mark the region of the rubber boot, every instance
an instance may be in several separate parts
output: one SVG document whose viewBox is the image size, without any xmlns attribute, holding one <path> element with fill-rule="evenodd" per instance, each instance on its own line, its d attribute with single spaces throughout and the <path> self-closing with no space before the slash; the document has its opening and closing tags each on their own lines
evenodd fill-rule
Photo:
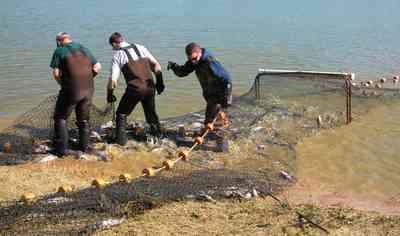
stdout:
<svg viewBox="0 0 400 236">
<path fill-rule="evenodd" d="M 123 114 L 117 114 L 116 119 L 116 143 L 122 146 L 126 145 L 127 141 L 126 126 L 127 116 Z"/>
<path fill-rule="evenodd" d="M 216 141 L 217 145 L 216 148 L 217 150 L 215 151 L 220 152 L 228 153 L 229 151 L 229 144 L 228 140 L 224 139 L 219 139 Z"/>
<path fill-rule="evenodd" d="M 149 133 L 153 136 L 158 137 L 156 138 L 160 138 L 162 134 L 161 131 L 160 125 L 158 124 L 150 124 L 150 129 Z"/>
<path fill-rule="evenodd" d="M 150 128 L 149 133 L 151 137 L 149 137 L 153 144 L 159 143 L 159 142 L 161 139 L 162 134 L 161 133 L 161 129 L 159 124 L 150 124 Z"/>
<path fill-rule="evenodd" d="M 62 119 L 58 119 L 60 120 L 55 120 L 54 127 L 55 131 L 54 142 L 55 150 L 55 154 L 60 157 L 66 155 L 68 148 L 68 135 L 67 124 L 66 120 Z"/>
<path fill-rule="evenodd" d="M 77 122 L 77 124 L 79 132 L 79 150 L 83 152 L 86 152 L 88 148 L 90 136 L 90 131 L 89 122 L 86 120 L 84 120 L 80 122 Z"/>
</svg>

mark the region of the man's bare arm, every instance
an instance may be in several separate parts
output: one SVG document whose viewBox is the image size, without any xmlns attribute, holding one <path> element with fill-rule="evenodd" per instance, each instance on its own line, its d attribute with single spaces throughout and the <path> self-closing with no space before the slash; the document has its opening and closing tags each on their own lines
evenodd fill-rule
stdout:
<svg viewBox="0 0 400 236">
<path fill-rule="evenodd" d="M 61 72 L 58 68 L 54 68 L 52 73 L 53 75 L 54 80 L 59 84 L 61 83 Z"/>
<path fill-rule="evenodd" d="M 93 71 L 97 73 L 99 73 L 101 69 L 102 68 L 100 63 L 99 62 L 94 65 L 93 66 Z"/>
</svg>

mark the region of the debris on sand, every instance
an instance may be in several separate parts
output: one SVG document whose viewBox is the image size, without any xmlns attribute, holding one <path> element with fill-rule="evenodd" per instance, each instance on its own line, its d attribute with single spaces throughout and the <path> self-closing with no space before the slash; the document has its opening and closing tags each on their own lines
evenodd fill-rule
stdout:
<svg viewBox="0 0 400 236">
<path fill-rule="evenodd" d="M 282 177 L 287 180 L 292 181 L 293 181 L 293 177 L 286 172 L 285 171 L 281 171 L 279 172 L 281 176 Z"/>
<path fill-rule="evenodd" d="M 228 189 L 223 192 L 225 198 L 236 198 L 249 200 L 250 199 L 259 197 L 259 195 L 256 189 L 240 189 L 236 187 L 229 187 Z"/>
<path fill-rule="evenodd" d="M 102 131 L 103 130 L 112 128 L 113 126 L 113 122 L 112 121 L 108 121 L 108 122 L 102 125 L 101 126 Z"/>
<path fill-rule="evenodd" d="M 46 155 L 38 155 L 40 156 L 33 160 L 35 161 L 32 162 L 39 163 L 44 163 L 52 161 L 58 159 L 58 157 L 54 155 L 50 154 Z"/>
<path fill-rule="evenodd" d="M 256 145 L 257 152 L 258 151 L 264 150 L 266 146 L 262 144 L 260 144 Z"/>
<path fill-rule="evenodd" d="M 201 130 L 203 128 L 203 124 L 199 122 L 194 122 L 193 124 L 192 122 L 191 129 L 196 131 L 198 130 Z"/>
<path fill-rule="evenodd" d="M 252 132 L 258 132 L 264 129 L 265 129 L 265 128 L 261 126 L 256 126 L 258 127 L 254 127 L 252 130 Z"/>
<path fill-rule="evenodd" d="M 45 154 L 49 152 L 50 151 L 50 147 L 47 145 L 46 144 L 34 143 L 32 147 L 32 154 Z"/>
<path fill-rule="evenodd" d="M 112 219 L 104 220 L 97 222 L 94 224 L 89 226 L 88 229 L 90 231 L 102 230 L 109 229 L 110 227 L 118 225 L 122 223 L 126 220 L 125 218 L 121 218 L 119 219 Z"/>
<path fill-rule="evenodd" d="M 217 201 L 209 195 L 203 192 L 201 192 L 197 195 L 196 199 L 199 200 L 211 202 L 216 203 Z"/>
<path fill-rule="evenodd" d="M 86 153 L 80 152 L 82 151 L 77 151 L 75 155 L 75 158 L 79 160 L 92 161 L 98 161 L 102 159 L 100 158 L 99 157 L 95 155 L 91 155 Z"/>
<path fill-rule="evenodd" d="M 94 131 L 92 131 L 90 135 L 90 140 L 91 138 L 92 142 L 102 142 L 103 140 L 100 134 Z"/>
<path fill-rule="evenodd" d="M 56 197 L 48 199 L 45 201 L 49 204 L 59 204 L 63 203 L 72 202 L 73 200 L 73 199 L 65 197 Z"/>
</svg>

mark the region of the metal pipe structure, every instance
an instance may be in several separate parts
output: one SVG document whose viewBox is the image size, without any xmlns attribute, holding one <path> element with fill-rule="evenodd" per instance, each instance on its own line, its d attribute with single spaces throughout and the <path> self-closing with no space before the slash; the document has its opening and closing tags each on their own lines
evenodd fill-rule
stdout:
<svg viewBox="0 0 400 236">
<path fill-rule="evenodd" d="M 260 86 L 260 76 L 265 75 L 287 75 L 310 76 L 307 78 L 314 79 L 328 79 L 343 80 L 345 84 L 344 84 L 346 96 L 346 124 L 350 124 L 352 120 L 351 111 L 351 81 L 355 79 L 355 73 L 335 72 L 312 71 L 290 70 L 263 69 L 259 68 L 257 76 L 255 80 L 256 92 L 256 99 L 260 99 L 261 95 Z"/>
</svg>

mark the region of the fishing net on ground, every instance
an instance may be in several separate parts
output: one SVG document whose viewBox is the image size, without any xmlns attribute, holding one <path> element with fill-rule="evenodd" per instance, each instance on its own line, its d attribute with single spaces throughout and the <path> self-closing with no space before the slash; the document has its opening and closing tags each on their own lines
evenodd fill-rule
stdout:
<svg viewBox="0 0 400 236">
<path fill-rule="evenodd" d="M 142 213 L 146 210 L 175 201 L 191 199 L 199 199 L 209 201 L 216 201 L 222 198 L 249 199 L 266 193 L 279 191 L 281 187 L 294 182 L 296 174 L 296 144 L 306 136 L 313 135 L 322 129 L 330 129 L 346 123 L 347 101 L 348 90 L 344 86 L 349 74 L 287 73 L 263 72 L 259 74 L 249 92 L 240 97 L 235 98 L 233 105 L 229 109 L 229 128 L 221 127 L 206 137 L 206 143 L 193 151 L 188 162 L 178 162 L 171 171 L 164 171 L 153 177 L 136 177 L 128 183 L 119 182 L 117 177 L 110 177 L 109 184 L 100 189 L 94 187 L 78 189 L 71 193 L 59 193 L 49 194 L 29 203 L 15 200 L 0 202 L 0 232 L 16 234 L 74 234 L 89 233 L 119 224 L 128 218 Z M 198 134 L 204 117 L 203 112 L 193 112 L 183 116 L 166 119 L 162 121 L 167 136 L 158 143 L 144 146 L 145 150 L 150 151 L 160 148 L 165 149 L 167 154 L 159 158 L 159 163 L 176 157 L 177 146 L 190 146 L 192 138 Z M 35 115 L 26 115 L 6 131 L 26 137 L 39 136 L 39 131 L 43 131 L 43 137 L 47 137 L 51 124 L 51 116 L 55 99 L 49 98 L 39 106 Z M 94 107 L 92 128 L 101 131 L 101 125 L 111 120 L 111 114 Z M 352 107 L 358 114 L 362 114 L 366 107 L 365 96 L 354 94 L 353 103 L 363 103 Z M 131 141 L 121 152 L 135 152 L 142 141 Z M 221 139 L 229 144 L 229 153 L 216 152 L 216 147 Z M 132 138 L 136 137 L 138 125 L 133 122 L 129 131 Z M 134 155 L 127 155 L 123 158 L 131 158 L 134 165 Z"/>
</svg>

